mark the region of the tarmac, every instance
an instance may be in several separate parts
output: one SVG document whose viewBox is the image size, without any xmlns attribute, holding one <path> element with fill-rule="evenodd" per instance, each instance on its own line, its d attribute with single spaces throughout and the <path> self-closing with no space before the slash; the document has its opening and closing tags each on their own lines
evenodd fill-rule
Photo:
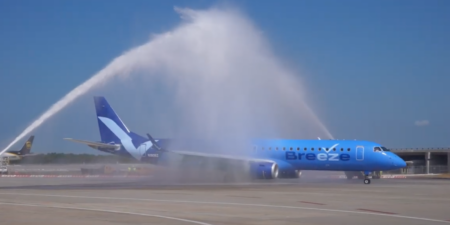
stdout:
<svg viewBox="0 0 450 225">
<path fill-rule="evenodd" d="M 122 224 L 166 224 L 170 225 L 187 224 L 281 224 L 285 225 L 296 224 L 308 224 L 312 225 L 327 224 L 366 224 L 370 225 L 391 224 L 450 224 L 450 184 L 449 180 L 413 179 L 374 179 L 370 185 L 363 184 L 362 180 L 328 179 L 294 179 L 260 180 L 245 182 L 227 183 L 169 180 L 158 179 L 154 177 L 114 178 L 100 177 L 95 179 L 23 178 L 0 178 L 0 224 L 45 224 L 50 225 L 63 223 L 67 225 L 78 224 L 113 225 Z"/>
</svg>

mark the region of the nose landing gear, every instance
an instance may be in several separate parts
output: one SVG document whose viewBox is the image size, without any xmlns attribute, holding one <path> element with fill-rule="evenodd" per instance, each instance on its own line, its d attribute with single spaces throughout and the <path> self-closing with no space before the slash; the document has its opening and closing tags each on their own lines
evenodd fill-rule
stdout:
<svg viewBox="0 0 450 225">
<path fill-rule="evenodd" d="M 364 171 L 364 184 L 370 184 L 371 182 L 370 178 L 373 178 L 370 176 L 370 172 L 368 171 Z"/>
</svg>

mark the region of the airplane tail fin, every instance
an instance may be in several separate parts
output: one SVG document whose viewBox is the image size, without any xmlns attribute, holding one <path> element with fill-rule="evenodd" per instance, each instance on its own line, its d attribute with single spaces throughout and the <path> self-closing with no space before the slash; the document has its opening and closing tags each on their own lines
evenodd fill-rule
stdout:
<svg viewBox="0 0 450 225">
<path fill-rule="evenodd" d="M 30 153 L 32 145 L 34 139 L 34 135 L 30 136 L 29 138 L 25 143 L 20 151 L 19 151 L 21 155 L 25 155 Z"/>
<path fill-rule="evenodd" d="M 149 140 L 129 130 L 112 108 L 107 101 L 105 97 L 101 96 L 94 96 L 94 100 L 101 139 L 102 143 L 112 143 L 110 142 L 119 143 L 125 140 L 130 140 L 141 143 Z"/>
<path fill-rule="evenodd" d="M 102 142 L 106 143 L 113 142 L 120 142 L 121 139 L 129 139 L 130 131 L 115 112 L 104 97 L 100 96 L 95 96 L 94 99 L 97 116 L 99 129 Z"/>
<path fill-rule="evenodd" d="M 78 140 L 71 140 L 73 141 L 85 143 L 92 147 L 97 148 L 109 149 L 114 148 L 115 150 L 119 150 L 120 145 L 116 145 L 120 143 L 125 149 L 129 153 L 135 158 L 142 161 L 147 161 L 151 163 L 156 163 L 160 154 L 156 153 L 157 149 L 150 149 L 153 145 L 149 140 L 129 130 L 103 96 L 95 96 L 94 100 L 97 116 L 99 129 L 102 143 L 95 143 Z"/>
</svg>

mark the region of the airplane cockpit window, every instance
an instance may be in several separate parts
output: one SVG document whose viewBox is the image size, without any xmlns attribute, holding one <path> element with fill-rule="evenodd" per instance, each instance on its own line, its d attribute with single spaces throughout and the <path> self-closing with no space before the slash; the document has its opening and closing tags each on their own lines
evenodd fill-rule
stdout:
<svg viewBox="0 0 450 225">
<path fill-rule="evenodd" d="M 390 151 L 390 150 L 384 147 L 381 147 L 383 151 Z"/>
<path fill-rule="evenodd" d="M 381 152 L 382 151 L 380 147 L 374 147 L 374 152 Z"/>
</svg>

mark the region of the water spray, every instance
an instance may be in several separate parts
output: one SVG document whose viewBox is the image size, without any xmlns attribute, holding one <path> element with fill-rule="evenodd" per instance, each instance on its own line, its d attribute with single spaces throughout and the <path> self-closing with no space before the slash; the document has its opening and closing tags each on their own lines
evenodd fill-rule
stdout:
<svg viewBox="0 0 450 225">
<path fill-rule="evenodd" d="M 127 80 L 138 71 L 149 81 L 144 85 L 150 85 L 158 79 L 163 79 L 165 84 L 169 87 L 176 97 L 175 104 L 186 110 L 182 112 L 185 119 L 179 127 L 188 127 L 188 131 L 193 134 L 219 136 L 230 133 L 242 137 L 249 137 L 252 132 L 259 130 L 258 125 L 264 125 L 263 130 L 276 132 L 293 126 L 291 121 L 302 116 L 313 122 L 329 139 L 333 137 L 304 101 L 303 89 L 296 79 L 296 75 L 284 68 L 271 51 L 269 45 L 260 31 L 245 17 L 234 9 L 222 9 L 196 10 L 175 8 L 185 22 L 172 31 L 153 36 L 150 41 L 127 52 L 116 58 L 103 69 L 60 99 L 32 123 L 5 148 L 0 152 L 0 156 L 17 142 L 80 97 L 99 85 L 105 84 L 113 78 L 119 76 Z M 297 129 L 307 130 L 299 125 Z"/>
</svg>

